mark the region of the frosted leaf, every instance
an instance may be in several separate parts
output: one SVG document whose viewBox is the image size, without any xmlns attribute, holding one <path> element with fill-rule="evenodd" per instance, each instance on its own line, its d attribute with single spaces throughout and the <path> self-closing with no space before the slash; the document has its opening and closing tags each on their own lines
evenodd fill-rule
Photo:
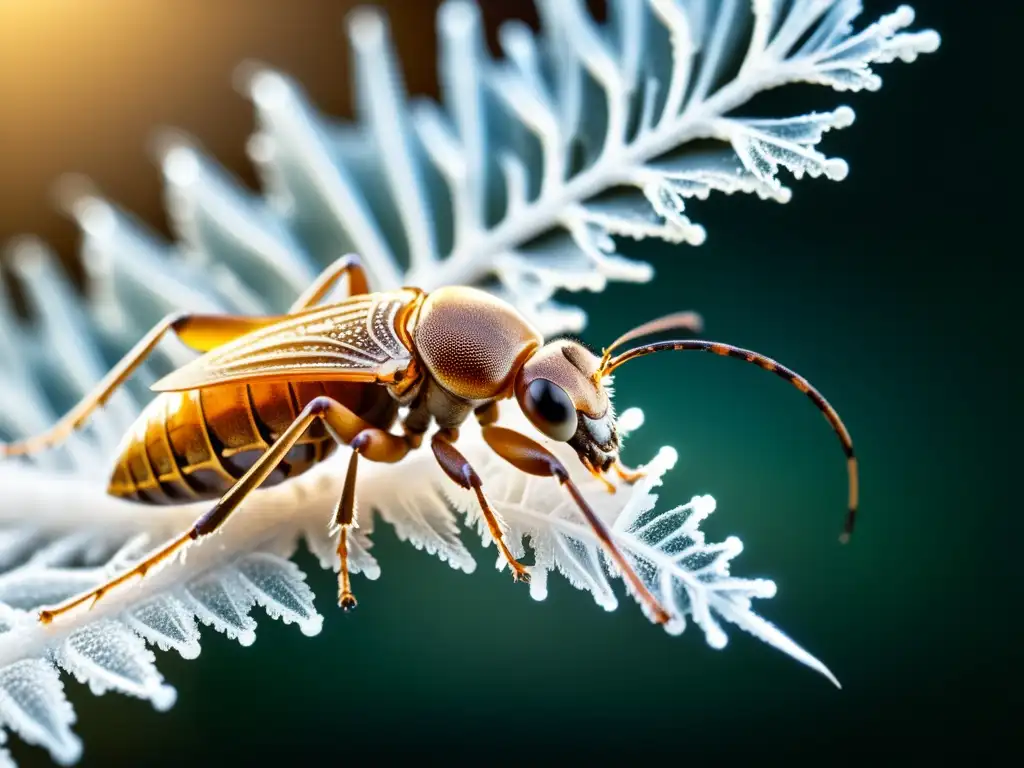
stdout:
<svg viewBox="0 0 1024 768">
<path fill-rule="evenodd" d="M 469 574 L 476 569 L 476 561 L 458 538 L 458 524 L 445 504 L 434 494 L 410 494 L 399 488 L 394 492 L 381 495 L 375 502 L 382 519 L 392 525 L 399 539 L 440 558 L 454 568 Z"/>
<path fill-rule="evenodd" d="M 557 288 L 602 290 L 608 281 L 650 281 L 651 267 L 619 258 L 615 238 L 650 238 L 699 245 L 707 233 L 680 205 L 686 186 L 661 171 L 661 159 L 704 138 L 725 142 L 741 159 L 745 174 L 731 181 L 716 172 L 716 163 L 691 171 L 702 197 L 712 190 L 752 192 L 784 203 L 790 195 L 777 178 L 778 168 L 836 180 L 846 177 L 846 164 L 814 150 L 821 137 L 786 137 L 784 127 L 820 118 L 814 114 L 763 121 L 744 120 L 741 109 L 757 93 L 790 83 L 809 82 L 845 90 L 880 86 L 873 66 L 934 51 L 940 42 L 934 31 L 906 32 L 914 13 L 906 6 L 857 32 L 852 24 L 862 8 L 857 0 L 735 0 L 687 3 L 665 0 L 611 2 L 607 26 L 599 25 L 578 0 L 539 2 L 540 33 L 512 20 L 498 30 L 502 58 L 489 55 L 477 6 L 462 0 L 448 0 L 438 16 L 442 104 L 406 96 L 386 19 L 375 10 L 351 13 L 349 23 L 357 123 L 341 123 L 319 114 L 293 80 L 254 62 L 240 69 L 239 86 L 255 105 L 257 128 L 249 149 L 264 184 L 262 199 L 244 190 L 203 155 L 192 139 L 171 133 L 158 143 L 171 217 L 181 241 L 178 255 L 132 224 L 94 190 L 68 195 L 68 206 L 84 228 L 86 253 L 107 268 L 96 272 L 105 296 L 132 285 L 139 296 L 152 292 L 152 274 L 167 278 L 166 290 L 180 306 L 195 306 L 210 283 L 234 308 L 244 312 L 263 302 L 280 312 L 286 296 L 345 251 L 360 253 L 377 290 L 411 284 L 429 290 L 448 284 L 475 284 L 511 300 L 548 334 L 582 329 L 582 313 L 551 304 Z M 576 252 L 586 255 L 594 279 L 579 281 L 578 260 L 549 240 L 558 250 L 528 249 L 537 238 L 562 231 L 570 233 Z M 620 186 L 636 186 L 647 208 L 601 206 L 600 197 Z M 189 283 L 168 272 L 164 254 L 205 270 L 204 279 Z M 841 108 L 829 127 L 849 126 L 853 111 Z M 548 259 L 534 271 L 517 262 L 532 256 Z M 154 308 L 167 304 L 167 298 L 153 295 Z"/>
<path fill-rule="evenodd" d="M 30 555 L 40 540 L 39 532 L 35 528 L 27 527 L 13 528 L 0 531 L 0 569 L 7 570 Z"/>
<path fill-rule="evenodd" d="M 35 339 L 31 354 L 38 355 L 44 349 L 58 359 L 66 360 L 66 364 L 49 370 L 58 385 L 73 401 L 83 397 L 90 385 L 105 373 L 107 365 L 102 356 L 88 340 L 93 330 L 93 322 L 77 301 L 73 300 L 75 289 L 67 275 L 60 270 L 57 257 L 47 247 L 31 238 L 24 238 L 14 247 L 11 262 L 25 289 L 26 299 L 36 320 L 34 325 Z M 87 435 L 102 442 L 115 440 L 118 434 L 129 426 L 138 405 L 127 391 L 122 390 L 111 397 L 104 407 L 105 419 L 90 426 Z M 83 462 L 96 462 L 96 456 L 86 451 L 78 451 L 76 458 Z M 40 361 L 46 367 L 46 361 Z"/>
<path fill-rule="evenodd" d="M 80 228 L 82 236 L 81 252 L 83 265 L 89 278 L 89 310 L 104 332 L 117 338 L 132 334 L 137 323 L 150 327 L 172 311 L 215 312 L 228 310 L 236 313 L 257 312 L 263 303 L 238 289 L 242 279 L 222 262 L 220 253 L 216 253 L 217 269 L 211 270 L 198 259 L 185 259 L 173 248 L 160 241 L 157 235 L 131 216 L 102 198 L 90 183 L 72 177 L 64 182 L 65 207 Z M 129 345 L 138 339 L 124 338 L 123 344 Z M 289 269 L 301 269 L 298 264 L 290 264 Z M 288 281 L 286 275 L 278 275 L 281 282 Z"/>
<path fill-rule="evenodd" d="M 276 73 L 258 71 L 251 76 L 247 86 L 256 107 L 267 159 L 259 168 L 272 165 L 274 179 L 286 186 L 289 196 L 286 207 L 277 209 L 291 224 L 299 239 L 307 249 L 331 254 L 330 259 L 352 249 L 364 257 L 373 286 L 390 286 L 399 283 L 398 268 L 388 245 L 370 213 L 368 205 L 355 184 L 349 171 L 338 163 L 326 126 L 321 125 L 291 82 Z M 281 195 L 271 201 L 281 203 Z"/>
<path fill-rule="evenodd" d="M 294 563 L 266 553 L 256 553 L 240 559 L 236 565 L 245 586 L 273 618 L 279 618 L 286 623 L 296 622 L 303 633 L 308 636 L 317 635 L 322 628 L 323 618 L 313 606 L 313 594 L 305 582 L 305 576 Z"/>
<path fill-rule="evenodd" d="M 237 577 L 229 573 L 216 573 L 201 578 L 187 585 L 185 594 L 197 617 L 202 622 L 224 633 L 231 639 L 237 639 L 242 646 L 251 645 L 255 640 L 256 622 L 248 614 L 255 602 L 255 598 L 243 588 Z"/>
<path fill-rule="evenodd" d="M 730 137 L 733 147 L 748 172 L 762 182 L 771 186 L 780 187 L 776 177 L 780 165 L 786 167 L 799 179 L 806 173 L 814 178 L 823 175 L 832 180 L 843 180 L 849 171 L 845 161 L 827 158 L 812 148 L 827 130 L 844 127 L 852 123 L 854 115 L 850 107 L 842 107 L 833 113 L 815 114 L 784 120 L 753 120 L 731 121 L 720 130 Z"/>
<path fill-rule="evenodd" d="M 128 626 L 145 639 L 155 644 L 162 650 L 176 649 L 184 659 L 195 659 L 200 653 L 199 634 L 194 615 L 184 607 L 180 601 L 167 594 L 162 594 L 127 611 L 124 618 Z"/>
<path fill-rule="evenodd" d="M 65 695 L 58 671 L 47 660 L 27 659 L 0 669 L 0 723 L 14 731 L 28 743 L 45 747 L 55 761 L 63 765 L 70 765 L 78 760 L 82 751 L 81 741 L 72 733 L 70 727 L 75 721 L 75 714 Z"/>
<path fill-rule="evenodd" d="M 672 243 L 689 242 L 699 244 L 705 236 L 704 228 L 691 222 L 683 213 L 682 199 L 666 193 L 672 188 L 664 184 L 644 186 L 642 195 L 633 193 L 609 195 L 581 209 L 575 214 L 581 219 L 598 225 L 608 234 L 640 240 L 649 237 L 656 237 Z M 638 275 L 643 278 L 649 270 L 645 270 Z"/>
<path fill-rule="evenodd" d="M 247 288 L 257 292 L 270 306 L 284 309 L 292 297 L 303 290 L 315 277 L 317 271 L 283 222 L 267 210 L 265 202 L 245 190 L 202 154 L 193 141 L 179 133 L 164 133 L 157 144 L 166 183 L 167 207 L 176 231 L 187 250 L 187 255 L 208 269 L 229 269 L 236 273 L 244 273 Z"/>
<path fill-rule="evenodd" d="M 684 198 L 689 194 L 696 195 L 696 192 L 691 192 L 684 187 L 683 182 L 662 177 L 643 184 L 642 190 L 653 212 L 677 231 L 682 241 L 688 241 L 698 245 L 706 238 L 706 232 L 702 226 L 694 224 L 684 215 L 685 207 Z"/>
<path fill-rule="evenodd" d="M 673 618 L 665 628 L 669 633 L 682 632 L 688 614 L 704 632 L 709 645 L 716 648 L 725 648 L 727 637 L 718 620 L 724 618 L 822 674 L 838 687 L 839 683 L 826 667 L 771 624 L 751 612 L 750 598 L 769 598 L 775 595 L 776 585 L 768 579 L 737 579 L 729 574 L 730 561 L 742 551 L 742 542 L 734 536 L 720 544 L 708 545 L 698 524 L 716 508 L 711 496 L 694 497 L 689 504 L 657 514 L 652 506 L 657 497 L 650 494 L 650 489 L 661 481 L 654 473 L 641 481 L 642 487 L 614 524 L 617 533 L 630 537 L 625 548 L 634 567 L 649 590 L 656 595 Z"/>
<path fill-rule="evenodd" d="M 940 37 L 932 30 L 915 33 L 899 32 L 914 22 L 914 10 L 905 4 L 858 34 L 847 37 L 851 30 L 850 23 L 860 10 L 859 0 L 846 0 L 834 4 L 816 36 L 810 38 L 800 51 L 797 58 L 814 62 L 807 77 L 808 81 L 830 86 L 838 90 L 862 90 L 877 91 L 881 86 L 881 78 L 871 70 L 870 64 L 891 62 L 898 58 L 905 62 L 913 62 L 920 53 L 934 52 L 939 47 Z"/>
<path fill-rule="evenodd" d="M 707 199 L 712 191 L 720 191 L 726 194 L 740 193 L 757 194 L 759 198 L 784 203 L 791 199 L 791 191 L 775 179 L 764 180 L 750 171 L 745 165 L 741 157 L 731 148 L 723 150 L 682 153 L 663 157 L 635 177 L 637 185 L 670 198 L 682 211 L 686 198 Z"/>
<path fill-rule="evenodd" d="M 607 282 L 607 277 L 593 267 L 593 261 L 587 253 L 579 249 L 568 234 L 558 234 L 527 245 L 516 251 L 504 255 L 496 262 L 504 283 L 514 287 L 515 292 L 529 302 L 531 308 L 545 306 L 557 288 L 570 291 L 589 290 L 600 290 Z"/>
<path fill-rule="evenodd" d="M 561 458 L 596 513 L 610 527 L 612 537 L 652 594 L 671 615 L 664 629 L 671 634 L 681 634 L 689 617 L 699 626 L 711 648 L 724 648 L 728 640 L 719 620 L 731 622 L 839 684 L 822 663 L 752 610 L 751 599 L 773 597 L 776 587 L 770 580 L 734 578 L 729 572 L 730 561 L 742 551 L 742 542 L 733 536 L 720 543 L 707 543 L 699 525 L 716 508 L 712 496 L 695 496 L 688 504 L 660 511 L 653 490 L 678 459 L 673 448 L 663 448 L 643 469 L 647 475 L 631 488 L 610 494 L 583 469 L 567 445 L 550 441 L 535 431 L 521 415 L 501 421 L 538 439 Z M 531 573 L 531 595 L 540 601 L 548 596 L 550 571 L 560 572 L 576 588 L 590 592 L 598 605 L 610 611 L 619 606 L 608 577 L 621 575 L 602 549 L 599 540 L 562 487 L 554 479 L 535 477 L 512 470 L 506 462 L 490 455 L 477 467 L 488 499 L 501 517 L 510 551 L 517 559 L 525 554 L 524 540 L 529 539 L 535 558 Z M 452 486 L 445 489 L 455 505 L 466 514 L 468 524 L 474 523 L 485 545 L 492 541 L 473 494 Z M 632 413 L 627 420 L 629 427 L 643 420 Z M 638 601 L 647 618 L 654 620 L 646 604 Z M 500 554 L 496 560 L 499 570 L 508 566 Z"/>
<path fill-rule="evenodd" d="M 94 694 L 99 695 L 111 689 L 151 701 L 157 710 L 165 710 L 173 706 L 176 696 L 174 689 L 165 683 L 154 666 L 155 656 L 146 647 L 144 641 L 120 622 L 100 620 L 92 623 L 72 633 L 57 652 L 58 662 L 81 682 L 87 683 Z"/>
<path fill-rule="evenodd" d="M 0 409 L 0 436 L 29 433 L 43 429 L 58 416 L 45 393 L 38 389 L 35 378 L 35 370 L 44 364 L 38 358 L 38 347 L 35 343 L 37 336 L 30 325 L 22 322 L 8 298 L 8 287 L 3 272 L 0 272 L 0 355 L 2 359 L 12 361 L 19 360 L 29 362 L 26 366 L 4 366 L 4 375 L 0 377 L 0 402 L 19 402 L 19 407 L 15 409 L 6 408 Z M 79 439 L 75 440 L 62 451 L 54 451 L 38 460 L 44 464 L 57 469 L 65 468 L 74 461 L 86 463 L 90 460 Z M 17 250 L 16 246 L 7 250 Z"/>
<path fill-rule="evenodd" d="M 359 9 L 350 16 L 349 30 L 354 55 L 359 113 L 364 119 L 373 143 L 374 155 L 380 162 L 405 235 L 406 260 L 416 269 L 427 270 L 437 261 L 435 234 L 430 221 L 433 217 L 432 205 L 426 194 L 419 148 L 413 144 L 404 90 L 391 46 L 386 18 L 377 10 Z"/>
</svg>

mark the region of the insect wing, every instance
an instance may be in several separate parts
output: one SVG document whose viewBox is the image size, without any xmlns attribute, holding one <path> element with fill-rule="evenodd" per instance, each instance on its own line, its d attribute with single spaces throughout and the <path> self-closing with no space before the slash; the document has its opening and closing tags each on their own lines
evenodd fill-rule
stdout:
<svg viewBox="0 0 1024 768">
<path fill-rule="evenodd" d="M 324 306 L 286 317 L 280 321 L 247 334 L 216 348 L 161 379 L 151 387 L 156 391 L 181 391 L 255 379 L 320 380 L 379 382 L 391 381 L 396 373 L 406 371 L 412 363 L 412 354 L 394 329 L 415 294 L 407 291 L 360 295 L 340 303 Z"/>
</svg>

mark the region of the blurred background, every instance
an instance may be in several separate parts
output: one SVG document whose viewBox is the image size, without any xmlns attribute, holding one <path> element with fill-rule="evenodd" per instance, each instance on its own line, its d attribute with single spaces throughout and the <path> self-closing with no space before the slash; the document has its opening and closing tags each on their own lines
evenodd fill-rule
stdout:
<svg viewBox="0 0 1024 768">
<path fill-rule="evenodd" d="M 159 668 L 179 691 L 178 705 L 163 715 L 126 696 L 95 696 L 65 676 L 86 749 L 82 765 L 250 765 L 272 757 L 339 763 L 354 756 L 471 762 L 692 759 L 726 762 L 830 762 L 838 757 L 923 759 L 965 751 L 975 763 L 992 760 L 998 749 L 1021 751 L 1020 726 L 1011 732 L 1011 712 L 1020 710 L 1021 577 L 1009 554 L 1023 531 L 1007 487 L 1018 462 L 1019 412 L 1010 401 L 1017 281 L 1002 273 L 1009 250 L 1009 170 L 999 144 L 1000 109 L 994 98 L 1013 20 L 977 14 L 972 4 L 917 0 L 918 24 L 941 32 L 943 48 L 912 65 L 884 65 L 881 93 L 848 95 L 807 87 L 779 93 L 764 114 L 786 115 L 848 103 L 858 111 L 854 127 L 826 136 L 822 149 L 851 163 L 847 181 L 797 180 L 788 206 L 720 194 L 691 208 L 710 236 L 700 249 L 629 243 L 624 248 L 656 265 L 656 281 L 579 297 L 592 318 L 583 338 L 596 347 L 651 316 L 689 307 L 705 314 L 708 337 L 763 351 L 801 372 L 834 403 L 852 432 L 862 464 L 862 520 L 851 546 L 836 543 L 846 494 L 843 456 L 822 419 L 793 389 L 749 366 L 704 356 L 660 356 L 622 371 L 616 382 L 618 406 L 641 405 L 649 422 L 628 444 L 626 459 L 639 464 L 665 443 L 678 447 L 681 460 L 662 491 L 667 502 L 711 492 L 720 506 L 705 528 L 715 539 L 736 533 L 747 545 L 733 572 L 776 579 L 780 593 L 759 609 L 829 666 L 845 686 L 843 691 L 735 629 L 725 652 L 710 650 L 693 627 L 680 638 L 667 637 L 628 603 L 608 614 L 556 576 L 543 604 L 491 567 L 494 555 L 467 538 L 481 565 L 471 577 L 399 542 L 384 525 L 374 539 L 383 577 L 358 583 L 360 610 L 346 617 L 333 606 L 334 578 L 301 553 L 327 624 L 315 639 L 265 618 L 250 649 L 208 630 L 197 661 L 159 652 Z M 235 65 L 254 58 L 294 76 L 325 114 L 351 117 L 348 54 L 342 23 L 352 3 L 335 0 L 0 0 L 0 242 L 27 232 L 49 241 L 77 276 L 77 231 L 53 206 L 53 185 L 63 172 L 84 172 L 108 196 L 169 237 L 158 171 L 146 146 L 158 127 L 181 127 L 245 183 L 257 185 L 244 148 L 252 127 L 251 105 L 231 87 Z M 410 93 L 436 95 L 434 1 L 384 0 Z M 483 3 L 489 35 L 504 18 L 537 19 L 526 1 Z M 12 738 L 12 752 L 23 766 L 49 764 L 45 754 Z M 896 4 L 871 0 L 863 17 L 873 19 Z"/>
</svg>

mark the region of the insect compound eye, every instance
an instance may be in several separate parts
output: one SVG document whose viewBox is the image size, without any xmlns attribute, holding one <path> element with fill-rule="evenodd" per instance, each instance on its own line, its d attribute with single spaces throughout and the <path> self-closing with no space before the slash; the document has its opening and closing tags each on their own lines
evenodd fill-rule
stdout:
<svg viewBox="0 0 1024 768">
<path fill-rule="evenodd" d="M 560 387 L 545 379 L 536 379 L 528 386 L 523 404 L 524 411 L 530 420 L 539 430 L 552 439 L 563 442 L 570 440 L 577 430 L 577 416 L 575 408 L 568 394 Z"/>
</svg>

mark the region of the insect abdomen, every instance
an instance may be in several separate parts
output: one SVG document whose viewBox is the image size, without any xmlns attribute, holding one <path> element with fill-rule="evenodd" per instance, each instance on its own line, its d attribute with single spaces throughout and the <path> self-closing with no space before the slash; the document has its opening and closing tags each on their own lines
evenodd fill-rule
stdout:
<svg viewBox="0 0 1024 768">
<path fill-rule="evenodd" d="M 145 410 L 124 441 L 108 487 L 109 494 L 152 504 L 174 504 L 219 497 L 238 480 L 296 418 L 304 406 L 318 396 L 329 395 L 376 425 L 389 428 L 398 407 L 381 386 L 329 382 L 256 382 L 162 394 Z M 315 421 L 263 484 L 263 488 L 299 475 L 332 453 L 336 445 L 319 421 Z"/>
</svg>

